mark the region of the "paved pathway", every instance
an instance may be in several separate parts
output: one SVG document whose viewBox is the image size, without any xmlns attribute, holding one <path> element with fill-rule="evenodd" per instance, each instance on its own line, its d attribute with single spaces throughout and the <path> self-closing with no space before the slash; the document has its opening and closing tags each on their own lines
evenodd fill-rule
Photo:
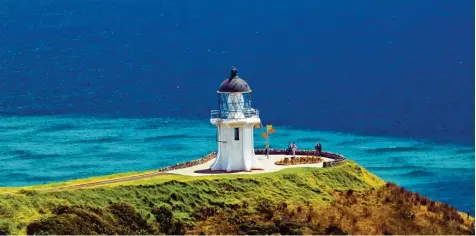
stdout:
<svg viewBox="0 0 476 236">
<path fill-rule="evenodd" d="M 305 167 L 309 167 L 322 168 L 323 164 L 322 162 L 314 164 L 285 165 L 275 165 L 274 163 L 287 157 L 292 157 L 285 155 L 270 155 L 268 160 L 265 155 L 255 155 L 264 168 L 264 170 L 254 170 L 250 172 L 242 171 L 228 173 L 226 172 L 212 172 L 208 171 L 210 167 L 215 160 L 215 158 L 203 164 L 198 165 L 186 168 L 169 171 L 166 173 L 171 173 L 175 174 L 193 176 L 213 175 L 234 174 L 256 174 L 269 172 L 273 172 L 288 168 Z M 323 161 L 332 161 L 332 159 L 327 158 L 323 158 Z"/>
</svg>

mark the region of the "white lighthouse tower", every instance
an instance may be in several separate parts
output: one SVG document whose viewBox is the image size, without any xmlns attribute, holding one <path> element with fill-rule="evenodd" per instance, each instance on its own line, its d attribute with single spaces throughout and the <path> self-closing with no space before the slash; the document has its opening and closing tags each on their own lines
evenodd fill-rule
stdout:
<svg viewBox="0 0 476 236">
<path fill-rule="evenodd" d="M 224 80 L 217 92 L 218 98 L 219 110 L 212 110 L 210 122 L 217 127 L 217 131 L 218 153 L 215 161 L 210 168 L 213 171 L 250 171 L 254 169 L 262 169 L 262 167 L 256 158 L 254 152 L 254 142 L 253 129 L 256 127 L 261 127 L 261 123 L 258 110 L 251 108 L 251 90 L 246 81 L 237 76 L 237 68 L 232 68 L 230 77 Z"/>
</svg>

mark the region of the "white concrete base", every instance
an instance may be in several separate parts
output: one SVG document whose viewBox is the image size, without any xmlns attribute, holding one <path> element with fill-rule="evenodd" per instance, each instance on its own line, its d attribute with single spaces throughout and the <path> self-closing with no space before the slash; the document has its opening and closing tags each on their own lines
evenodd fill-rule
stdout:
<svg viewBox="0 0 476 236">
<path fill-rule="evenodd" d="M 196 176 L 223 174 L 256 174 L 269 172 L 273 172 L 288 168 L 305 167 L 310 167 L 319 168 L 323 167 L 323 162 L 312 164 L 286 165 L 276 165 L 275 162 L 283 159 L 286 157 L 291 157 L 291 155 L 270 155 L 268 160 L 265 155 L 255 155 L 258 160 L 261 164 L 264 169 L 263 170 L 241 171 L 232 172 L 216 171 L 210 171 L 210 167 L 213 162 L 214 164 L 215 158 L 203 164 L 198 165 L 187 168 L 179 169 L 165 172 L 170 173 L 183 175 Z M 322 157 L 323 161 L 332 161 L 332 159 Z M 295 157 L 300 157 L 299 155 Z"/>
</svg>

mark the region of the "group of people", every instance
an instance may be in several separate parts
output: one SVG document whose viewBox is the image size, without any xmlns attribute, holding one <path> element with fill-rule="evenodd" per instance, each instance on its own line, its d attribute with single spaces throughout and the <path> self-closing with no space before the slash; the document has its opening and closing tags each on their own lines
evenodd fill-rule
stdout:
<svg viewBox="0 0 476 236">
<path fill-rule="evenodd" d="M 295 158 L 295 154 L 297 147 L 297 146 L 295 142 L 290 142 L 288 145 L 288 153 L 293 155 Z M 315 156 L 320 156 L 321 154 L 322 149 L 322 145 L 318 142 L 315 146 Z"/>
</svg>

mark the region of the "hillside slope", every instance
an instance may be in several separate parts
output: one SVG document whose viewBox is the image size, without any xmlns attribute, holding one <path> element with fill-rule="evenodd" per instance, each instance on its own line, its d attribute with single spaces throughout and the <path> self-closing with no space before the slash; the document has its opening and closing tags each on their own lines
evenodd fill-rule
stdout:
<svg viewBox="0 0 476 236">
<path fill-rule="evenodd" d="M 22 190 L 13 194 L 0 194 L 0 233 L 57 234 L 154 234 L 160 233 L 175 234 L 270 234 L 274 233 L 289 234 L 341 234 L 345 233 L 360 234 L 474 234 L 474 219 L 460 213 L 448 205 L 431 201 L 417 194 L 412 193 L 392 184 L 388 184 L 352 161 L 348 161 L 342 165 L 330 168 L 294 168 L 272 173 L 249 175 L 210 176 L 206 177 L 159 176 L 149 179 L 105 187 L 51 192 L 46 191 Z"/>
</svg>

